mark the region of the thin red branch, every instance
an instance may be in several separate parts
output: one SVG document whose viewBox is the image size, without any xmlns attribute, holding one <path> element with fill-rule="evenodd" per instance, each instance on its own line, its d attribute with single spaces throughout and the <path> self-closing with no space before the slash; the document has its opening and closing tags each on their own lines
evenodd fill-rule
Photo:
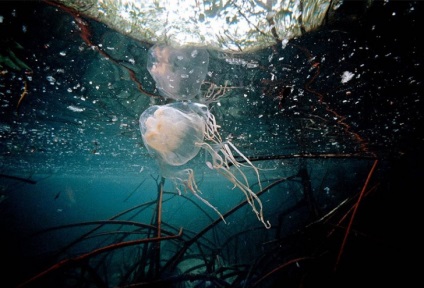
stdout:
<svg viewBox="0 0 424 288">
<path fill-rule="evenodd" d="M 41 278 L 54 271 L 69 265 L 77 263 L 99 254 L 102 253 L 113 250 L 129 246 L 136 245 L 144 243 L 161 241 L 173 239 L 181 237 L 183 228 L 181 228 L 178 234 L 169 236 L 162 237 L 158 237 L 128 241 L 124 242 L 117 243 L 100 248 L 94 250 L 82 255 L 72 258 L 65 259 L 59 262 L 28 280 L 24 282 L 17 286 L 17 288 L 24 287 L 33 282 Z"/>
<path fill-rule="evenodd" d="M 375 160 L 373 165 L 368 175 L 360 194 L 357 201 L 354 206 L 354 210 L 353 211 L 343 239 L 342 244 L 340 248 L 338 256 L 335 264 L 334 271 L 338 269 L 337 268 L 344 250 L 350 230 L 358 208 L 361 201 L 366 190 L 372 175 L 375 170 L 376 166 L 377 166 L 378 160 Z"/>
<path fill-rule="evenodd" d="M 252 285 L 251 287 L 255 287 L 259 285 L 258 284 L 273 274 L 283 269 L 289 265 L 295 263 L 297 263 L 304 260 L 311 259 L 311 257 L 301 257 L 297 258 L 290 260 L 287 262 L 277 267 L 269 272 L 263 276 Z"/>
</svg>

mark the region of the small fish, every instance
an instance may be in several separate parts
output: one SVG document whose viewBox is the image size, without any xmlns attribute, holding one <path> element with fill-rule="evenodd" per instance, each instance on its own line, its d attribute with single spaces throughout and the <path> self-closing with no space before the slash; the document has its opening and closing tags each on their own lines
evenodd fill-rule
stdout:
<svg viewBox="0 0 424 288">
<path fill-rule="evenodd" d="M 54 200 L 58 199 L 61 193 L 61 191 L 59 191 L 54 198 Z"/>
</svg>

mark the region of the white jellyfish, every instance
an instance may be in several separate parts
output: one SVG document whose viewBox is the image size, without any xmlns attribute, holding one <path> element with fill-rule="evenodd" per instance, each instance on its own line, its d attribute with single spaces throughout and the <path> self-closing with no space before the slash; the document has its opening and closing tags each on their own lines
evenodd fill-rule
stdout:
<svg viewBox="0 0 424 288">
<path fill-rule="evenodd" d="M 205 162 L 209 168 L 217 171 L 242 191 L 259 220 L 269 229 L 270 223 L 264 220 L 262 202 L 251 189 L 247 177 L 242 170 L 247 167 L 253 170 L 261 187 L 258 169 L 229 141 L 222 141 L 215 118 L 206 105 L 194 103 L 188 101 L 200 94 L 201 86 L 206 77 L 209 63 L 209 55 L 206 49 L 198 47 L 181 47 L 177 48 L 161 44 L 156 44 L 150 48 L 147 61 L 147 69 L 155 81 L 159 92 L 163 97 L 181 101 L 161 106 L 157 105 L 152 106 L 142 113 L 139 120 L 143 142 L 152 156 L 157 160 L 163 177 L 171 180 L 176 184 L 177 189 L 181 184 L 207 205 L 216 211 L 225 222 L 224 218 L 217 208 L 201 197 L 194 175 L 194 171 L 189 162 L 203 148 L 211 158 Z M 217 97 L 213 94 L 202 102 L 211 103 Z M 238 162 L 235 156 L 240 157 L 244 161 Z"/>
<path fill-rule="evenodd" d="M 255 192 L 251 190 L 247 177 L 242 170 L 244 166 L 254 170 L 260 185 L 259 170 L 229 141 L 223 141 L 218 131 L 219 127 L 216 123 L 215 118 L 206 105 L 189 102 L 176 102 L 161 106 L 157 105 L 152 106 L 142 113 L 139 120 L 143 142 L 148 150 L 158 162 L 163 177 L 170 179 L 179 186 L 180 183 L 207 205 L 216 211 L 225 222 L 224 218 L 217 208 L 199 195 L 200 191 L 196 183 L 193 169 L 185 167 L 187 163 L 197 155 L 200 149 L 204 149 L 211 158 L 206 163 L 208 167 L 217 171 L 242 191 L 259 220 L 269 229 L 270 223 L 264 220 L 262 203 Z M 242 158 L 242 163 L 236 160 L 235 155 Z"/>
<path fill-rule="evenodd" d="M 192 99 L 199 94 L 201 86 L 206 76 L 209 63 L 209 55 L 206 49 L 199 47 L 182 47 L 178 48 L 172 47 L 162 44 L 156 44 L 149 49 L 147 64 L 147 69 L 155 81 L 160 94 L 164 97 L 179 100 L 188 100 Z"/>
</svg>

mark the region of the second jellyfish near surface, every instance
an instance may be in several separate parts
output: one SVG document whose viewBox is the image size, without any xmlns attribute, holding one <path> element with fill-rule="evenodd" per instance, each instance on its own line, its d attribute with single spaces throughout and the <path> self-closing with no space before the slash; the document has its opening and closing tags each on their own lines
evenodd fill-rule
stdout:
<svg viewBox="0 0 424 288">
<path fill-rule="evenodd" d="M 163 97 L 178 100 L 190 100 L 200 93 L 200 89 L 208 71 L 209 59 L 209 55 L 206 49 L 198 47 L 182 47 L 178 48 L 169 46 L 164 44 L 156 44 L 149 49 L 147 64 L 147 68 L 154 80 L 157 88 L 159 92 Z"/>
<path fill-rule="evenodd" d="M 259 170 L 229 141 L 223 141 L 218 131 L 219 127 L 216 123 L 215 118 L 206 105 L 188 102 L 177 102 L 161 106 L 155 105 L 150 107 L 142 113 L 139 119 L 141 133 L 143 141 L 150 154 L 157 160 L 163 177 L 172 180 L 177 186 L 182 185 L 207 205 L 216 211 L 225 222 L 224 218 L 217 208 L 199 195 L 200 191 L 196 183 L 193 169 L 185 165 L 199 153 L 200 149 L 204 149 L 210 157 L 210 161 L 205 161 L 208 167 L 217 171 L 242 191 L 257 217 L 266 227 L 270 228 L 270 223 L 264 220 L 262 203 L 255 192 L 251 190 L 248 180 L 242 169 L 248 167 L 254 171 L 260 185 Z M 238 163 L 234 155 L 244 160 Z"/>
</svg>

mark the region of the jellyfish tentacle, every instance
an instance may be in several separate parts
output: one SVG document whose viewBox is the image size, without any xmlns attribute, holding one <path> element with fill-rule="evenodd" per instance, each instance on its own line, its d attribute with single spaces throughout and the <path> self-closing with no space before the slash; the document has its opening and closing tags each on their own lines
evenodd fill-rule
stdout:
<svg viewBox="0 0 424 288">
<path fill-rule="evenodd" d="M 227 144 L 230 145 L 232 149 L 237 152 L 238 155 L 243 158 L 244 161 L 246 161 L 247 165 L 245 165 L 241 164 L 241 165 L 252 168 L 254 170 L 257 177 L 259 188 L 260 186 L 260 190 L 262 190 L 262 185 L 260 179 L 260 177 L 259 168 L 258 168 L 240 151 L 239 150 L 232 142 L 228 141 Z M 233 158 L 236 162 L 240 164 L 237 160 L 234 159 L 234 156 Z"/>
<path fill-rule="evenodd" d="M 201 190 L 198 187 L 195 180 L 194 173 L 193 169 L 184 169 L 182 172 L 187 174 L 187 177 L 184 177 L 185 179 L 179 177 L 175 177 L 174 180 L 179 182 L 183 184 L 183 186 L 191 192 L 191 193 L 205 204 L 214 210 L 219 216 L 223 221 L 225 223 L 227 223 L 220 211 L 208 201 L 198 194 L 202 194 Z"/>
<path fill-rule="evenodd" d="M 215 129 L 205 129 L 205 131 L 210 131 L 214 132 L 208 135 L 207 140 L 209 140 L 216 144 L 220 147 L 221 152 L 224 156 L 224 160 L 219 161 L 221 164 L 226 163 L 227 166 L 229 161 L 233 166 L 239 167 L 242 166 L 247 167 L 251 167 L 255 172 L 258 182 L 260 189 L 262 189 L 261 181 L 260 180 L 259 169 L 237 148 L 235 146 L 231 141 L 222 142 L 221 137 L 217 129 L 215 123 L 214 125 L 215 117 L 210 113 L 208 114 L 212 115 L 210 119 L 212 121 L 206 123 L 206 127 L 212 127 Z M 236 160 L 231 150 L 232 149 L 248 164 L 243 164 Z M 217 154 L 211 146 L 208 152 L 212 153 Z M 244 174 L 242 172 L 241 174 L 245 178 Z M 247 179 L 245 179 L 245 182 L 248 183 Z M 219 156 L 220 160 L 223 158 Z M 217 156 L 212 158 L 218 158 Z"/>
<path fill-rule="evenodd" d="M 227 152 L 223 155 L 229 155 L 230 160 L 233 165 L 244 165 L 239 162 L 234 158 L 232 153 L 226 145 L 230 145 L 233 150 L 237 152 L 238 155 L 242 157 L 247 164 L 247 166 L 254 168 L 257 175 L 259 184 L 260 184 L 259 177 L 259 172 L 257 167 L 253 165 L 249 159 L 245 155 L 239 151 L 231 141 L 222 142 L 222 138 L 218 130 L 220 126 L 216 124 L 216 120 L 213 114 L 208 111 L 207 115 L 205 131 L 205 139 L 213 142 L 219 145 L 222 145 Z"/>
<path fill-rule="evenodd" d="M 238 162 L 233 156 L 229 146 L 225 149 L 223 144 L 217 153 L 210 144 L 205 142 L 200 144 L 202 148 L 209 152 L 209 154 L 214 155 L 213 160 L 213 168 L 215 169 L 223 176 L 232 183 L 244 193 L 247 201 L 250 206 L 251 206 L 259 221 L 263 223 L 266 228 L 270 228 L 270 222 L 264 220 L 263 211 L 263 206 L 262 202 L 256 194 L 249 186 L 248 180 L 245 174 L 241 169 L 243 167 L 247 167 L 254 168 L 255 173 L 258 175 L 259 183 L 260 184 L 259 174 L 258 169 L 249 161 L 248 163 L 251 165 L 245 165 Z M 235 168 L 242 179 L 242 181 L 238 179 L 230 169 L 228 163 L 232 163 Z M 244 157 L 248 160 L 236 147 L 235 151 L 243 157 Z M 220 159 L 220 165 L 216 165 L 216 159 Z M 231 142 L 226 142 L 231 144 L 228 144 L 233 148 L 234 146 Z M 224 156 L 224 160 L 222 160 L 220 153 Z"/>
<path fill-rule="evenodd" d="M 220 126 L 216 124 L 216 120 L 214 115 L 208 111 L 206 116 L 205 127 L 205 138 L 206 140 L 210 140 L 216 143 L 221 143 L 222 139 L 220 134 L 217 129 L 221 127 Z"/>
<path fill-rule="evenodd" d="M 242 182 L 236 177 L 234 175 L 229 169 L 225 168 L 222 167 L 218 172 L 226 178 L 241 190 L 245 195 L 246 199 L 248 203 L 252 208 L 258 219 L 260 221 L 266 226 L 264 227 L 270 228 L 269 221 L 265 222 L 263 214 L 263 205 L 261 201 L 254 191 L 252 191 L 249 186 Z M 239 173 L 243 173 L 240 170 Z"/>
<path fill-rule="evenodd" d="M 197 193 L 195 193 L 193 192 L 194 195 L 204 203 L 215 211 L 223 221 L 226 225 L 227 223 L 225 219 L 218 209 L 214 206 L 208 201 L 202 197 Z"/>
<path fill-rule="evenodd" d="M 253 169 L 258 181 L 258 185 L 262 191 L 262 187 L 258 168 L 230 141 L 222 142 L 222 138 L 218 130 L 219 126 L 216 124 L 216 120 L 213 114 L 207 111 L 205 119 L 205 139 L 210 141 L 218 148 L 214 149 L 208 142 L 199 143 L 195 143 L 207 151 L 212 157 L 212 167 L 215 169 L 243 192 L 249 205 L 250 205 L 260 221 L 268 228 L 270 227 L 269 221 L 265 222 L 263 215 L 263 205 L 256 193 L 251 190 L 246 174 L 240 169 L 243 167 L 247 167 Z M 233 151 L 244 160 L 246 164 L 241 163 L 236 160 L 232 151 Z M 232 173 L 230 169 L 230 164 L 234 166 L 241 180 Z"/>
</svg>

